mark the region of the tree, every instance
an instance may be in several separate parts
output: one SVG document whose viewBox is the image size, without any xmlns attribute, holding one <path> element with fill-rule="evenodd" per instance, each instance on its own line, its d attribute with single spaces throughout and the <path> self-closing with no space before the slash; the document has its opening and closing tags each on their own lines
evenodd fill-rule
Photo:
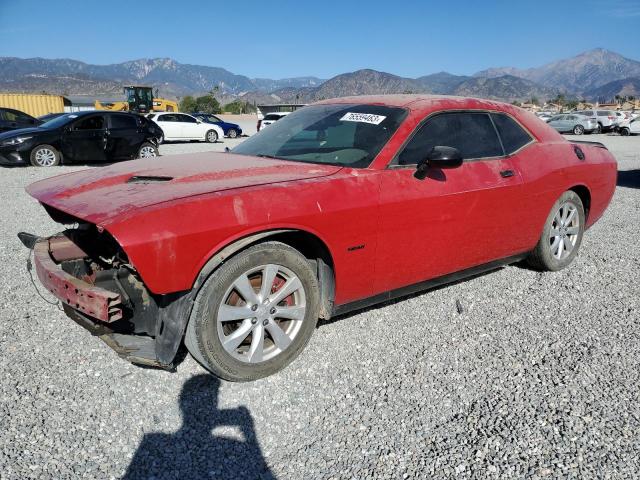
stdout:
<svg viewBox="0 0 640 480">
<path fill-rule="evenodd" d="M 536 98 L 535 96 L 531 98 L 530 103 L 533 105 L 539 105 L 539 101 L 537 97 Z"/>
<path fill-rule="evenodd" d="M 254 106 L 248 102 L 239 100 L 234 101 L 229 103 L 224 106 L 223 109 L 226 112 L 237 114 L 248 113 L 252 113 L 256 111 Z"/>
<path fill-rule="evenodd" d="M 195 105 L 195 111 L 212 114 L 217 114 L 221 113 L 221 108 L 219 103 L 213 95 L 209 94 L 195 98 L 196 107 Z"/>
<path fill-rule="evenodd" d="M 576 100 L 569 100 L 571 101 L 567 101 L 565 105 L 568 110 L 572 110 L 577 109 L 579 102 Z"/>
<path fill-rule="evenodd" d="M 180 111 L 187 112 L 195 112 L 197 109 L 197 105 L 196 101 L 193 96 L 187 95 L 181 99 L 179 105 Z"/>
</svg>

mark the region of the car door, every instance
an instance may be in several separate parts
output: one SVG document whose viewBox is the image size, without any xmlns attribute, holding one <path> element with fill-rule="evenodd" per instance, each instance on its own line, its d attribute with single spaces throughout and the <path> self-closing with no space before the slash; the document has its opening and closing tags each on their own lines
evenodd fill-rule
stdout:
<svg viewBox="0 0 640 480">
<path fill-rule="evenodd" d="M 631 120 L 630 125 L 629 123 L 630 132 L 636 134 L 640 134 L 640 117 L 634 118 L 636 119 Z"/>
<path fill-rule="evenodd" d="M 523 216 L 518 199 L 522 179 L 504 152 L 494 125 L 487 112 L 444 112 L 428 118 L 418 129 L 381 177 L 380 206 L 380 222 L 376 263 L 376 292 L 387 291 L 472 267 L 515 254 L 520 241 L 514 233 Z M 449 169 L 431 169 L 424 181 L 415 178 L 416 163 L 422 161 L 434 146 L 447 146 L 457 148 L 465 159 L 461 167 Z"/>
<path fill-rule="evenodd" d="M 134 157 L 138 152 L 140 146 L 144 140 L 144 135 L 143 131 L 138 125 L 137 119 L 135 115 L 124 113 L 114 113 L 108 115 L 107 145 L 106 152 L 107 158 L 111 160 L 117 159 L 130 158 Z"/>
<path fill-rule="evenodd" d="M 204 129 L 196 118 L 190 116 L 185 114 L 176 114 L 181 123 L 181 138 L 186 139 L 203 139 L 205 134 Z"/>
<path fill-rule="evenodd" d="M 164 140 L 176 140 L 181 139 L 182 131 L 182 122 L 177 118 L 177 114 L 161 114 L 154 119 L 162 130 L 164 134 Z"/>
<path fill-rule="evenodd" d="M 82 162 L 104 162 L 107 158 L 106 153 L 107 139 L 105 114 L 99 114 L 82 116 L 75 121 L 67 128 L 64 131 L 61 142 L 63 155 L 67 158 Z"/>
</svg>

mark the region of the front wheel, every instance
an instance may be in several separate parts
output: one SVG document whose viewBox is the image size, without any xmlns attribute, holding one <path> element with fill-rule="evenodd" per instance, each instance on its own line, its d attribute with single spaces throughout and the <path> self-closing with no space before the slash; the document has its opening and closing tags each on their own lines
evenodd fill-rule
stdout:
<svg viewBox="0 0 640 480">
<path fill-rule="evenodd" d="M 573 133 L 576 135 L 582 135 L 584 132 L 584 127 L 581 125 L 575 125 L 573 129 Z"/>
<path fill-rule="evenodd" d="M 215 375 L 230 381 L 250 381 L 276 373 L 294 360 L 307 344 L 315 328 L 318 316 L 319 290 L 316 276 L 307 259 L 292 247 L 279 242 L 266 242 L 252 247 L 230 259 L 211 275 L 201 288 L 196 298 L 185 336 L 185 344 L 194 358 Z"/>
<path fill-rule="evenodd" d="M 218 135 L 216 131 L 214 130 L 210 130 L 206 132 L 205 138 L 206 142 L 211 143 L 215 143 L 218 139 Z"/>
<path fill-rule="evenodd" d="M 40 167 L 50 167 L 55 166 L 60 164 L 60 153 L 53 146 L 44 144 L 36 147 L 32 150 L 30 157 L 30 161 L 33 166 Z"/>
<path fill-rule="evenodd" d="M 571 263 L 576 256 L 582 240 L 585 226 L 585 216 L 583 204 L 579 196 L 574 191 L 567 191 L 557 200 L 547 218 L 540 240 L 527 259 L 528 263 L 535 268 L 542 270 L 555 271 L 563 269 Z"/>
<path fill-rule="evenodd" d="M 629 136 L 630 134 L 630 129 L 625 127 L 620 130 L 620 135 L 623 136 Z"/>
<path fill-rule="evenodd" d="M 139 149 L 137 158 L 146 158 L 157 157 L 159 156 L 159 152 L 157 147 L 150 143 L 146 142 L 141 145 Z"/>
<path fill-rule="evenodd" d="M 233 128 L 228 130 L 227 135 L 230 138 L 236 138 L 238 135 L 237 131 Z"/>
</svg>

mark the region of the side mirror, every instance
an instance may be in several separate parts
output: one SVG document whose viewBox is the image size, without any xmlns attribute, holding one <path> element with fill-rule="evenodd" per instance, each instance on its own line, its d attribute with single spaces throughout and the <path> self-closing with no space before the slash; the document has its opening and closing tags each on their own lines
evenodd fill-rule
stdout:
<svg viewBox="0 0 640 480">
<path fill-rule="evenodd" d="M 460 153 L 456 148 L 444 146 L 435 146 L 427 155 L 425 159 L 417 165 L 416 171 L 414 175 L 417 179 L 423 180 L 427 176 L 429 168 L 445 169 L 461 167 L 463 159 Z"/>
</svg>

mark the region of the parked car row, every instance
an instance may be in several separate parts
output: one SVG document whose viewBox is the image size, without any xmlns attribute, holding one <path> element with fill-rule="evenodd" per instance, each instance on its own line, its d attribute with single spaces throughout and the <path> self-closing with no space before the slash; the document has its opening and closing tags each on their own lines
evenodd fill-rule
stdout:
<svg viewBox="0 0 640 480">
<path fill-rule="evenodd" d="M 594 133 L 615 132 L 622 133 L 622 125 L 626 123 L 627 132 L 631 131 L 628 126 L 629 122 L 638 116 L 638 114 L 629 112 L 619 111 L 590 109 L 592 110 L 583 110 L 554 115 L 547 112 L 537 112 L 537 116 L 561 133 L 572 133 L 578 135 L 585 133 Z"/>
</svg>

